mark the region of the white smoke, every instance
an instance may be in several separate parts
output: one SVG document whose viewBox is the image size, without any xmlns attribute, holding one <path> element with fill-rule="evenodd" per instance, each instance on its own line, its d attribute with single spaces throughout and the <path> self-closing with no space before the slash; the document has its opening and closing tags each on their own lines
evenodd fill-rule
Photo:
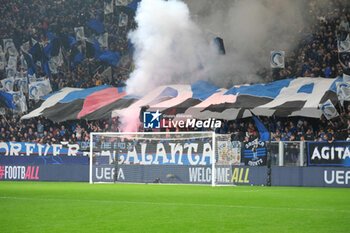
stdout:
<svg viewBox="0 0 350 233">
<path fill-rule="evenodd" d="M 193 22 L 190 17 L 190 13 L 186 4 L 180 1 L 174 0 L 167 1 L 159 0 L 143 0 L 139 5 L 135 19 L 138 25 L 137 29 L 128 35 L 135 47 L 134 62 L 135 60 L 135 69 L 126 83 L 129 92 L 144 93 L 159 85 L 181 83 L 189 83 L 195 80 L 208 78 L 208 72 L 211 68 L 210 61 L 214 61 L 219 56 L 206 40 L 202 32 Z"/>
<path fill-rule="evenodd" d="M 142 0 L 136 13 L 137 29 L 128 35 L 135 47 L 134 59 L 135 63 L 135 69 L 127 82 L 127 91 L 142 94 L 157 86 L 167 84 L 188 84 L 199 79 L 206 80 L 223 87 L 228 87 L 233 84 L 263 81 L 254 75 L 262 68 L 269 68 L 269 55 L 271 50 L 285 50 L 287 57 L 289 51 L 297 45 L 301 29 L 308 24 L 311 19 L 305 20 L 302 16 L 308 8 L 307 1 L 295 0 L 238 0 L 234 1 L 220 0 L 183 0 L 187 3 L 177 0 Z M 225 40 L 226 56 L 220 56 L 211 44 L 215 36 L 221 36 Z"/>
<path fill-rule="evenodd" d="M 141 96 L 161 85 L 174 84 L 189 84 L 197 80 L 205 80 L 222 87 L 228 88 L 235 84 L 249 83 L 266 81 L 256 75 L 257 71 L 266 68 L 269 72 L 269 56 L 271 50 L 285 50 L 287 58 L 291 50 L 297 46 L 302 34 L 302 29 L 313 22 L 314 18 L 302 17 L 308 14 L 310 1 L 296 0 L 236 0 L 232 1 L 224 0 L 183 0 L 187 3 L 178 0 L 142 0 L 138 7 L 135 18 L 138 26 L 135 30 L 129 33 L 129 37 L 135 48 L 134 58 L 135 68 L 127 81 L 127 92 Z M 130 130 L 135 130 L 135 126 L 140 123 L 137 118 L 140 106 L 135 106 L 134 113 L 125 112 L 121 118 L 123 125 Z M 226 55 L 220 56 L 212 44 L 213 38 L 218 36 L 224 39 Z M 135 115 L 134 120 L 130 120 L 130 115 Z"/>
</svg>

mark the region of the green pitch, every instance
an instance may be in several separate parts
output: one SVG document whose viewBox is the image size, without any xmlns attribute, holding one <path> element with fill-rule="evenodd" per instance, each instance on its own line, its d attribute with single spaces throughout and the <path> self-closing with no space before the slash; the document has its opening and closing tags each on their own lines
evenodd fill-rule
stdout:
<svg viewBox="0 0 350 233">
<path fill-rule="evenodd" d="M 173 185 L 117 184 L 58 183 L 49 182 L 0 182 L 0 232 L 139 232 L 284 232 L 350 232 L 350 189 L 328 188 L 272 187 L 255 187 L 249 186 L 223 187 Z"/>
</svg>

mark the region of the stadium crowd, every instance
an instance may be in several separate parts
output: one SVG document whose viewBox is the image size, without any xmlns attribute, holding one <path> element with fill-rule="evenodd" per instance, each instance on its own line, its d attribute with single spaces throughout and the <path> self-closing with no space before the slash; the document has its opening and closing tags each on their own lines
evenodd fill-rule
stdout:
<svg viewBox="0 0 350 233">
<path fill-rule="evenodd" d="M 49 42 L 47 34 L 51 32 L 58 36 L 69 34 L 74 35 L 74 28 L 83 25 L 92 18 L 100 19 L 108 33 L 108 50 L 119 52 L 123 56 L 130 57 L 130 48 L 127 37 L 128 31 L 136 26 L 133 17 L 134 11 L 124 7 L 115 7 L 114 13 L 105 15 L 103 11 L 103 1 L 85 0 L 76 0 L 73 5 L 71 0 L 16 0 L 10 1 L 0 0 L 1 6 L 0 31 L 1 39 L 13 38 L 15 45 L 19 46 L 32 38 L 41 42 Z M 310 4 L 310 17 L 317 19 L 317 23 L 301 31 L 303 38 L 295 50 L 286 56 L 286 69 L 263 70 L 258 74 L 268 80 L 302 77 L 320 77 L 333 78 L 342 76 L 344 68 L 339 62 L 337 48 L 337 38 L 349 35 L 350 31 L 350 10 L 343 6 L 340 0 L 328 1 L 329 7 L 323 10 L 315 8 Z M 8 110 L 2 117 L 0 124 L 0 141 L 27 141 L 45 143 L 52 143 L 60 141 L 88 141 L 90 131 L 119 131 L 119 123 L 117 118 L 107 120 L 91 121 L 80 120 L 57 123 L 41 117 L 28 120 L 20 120 L 21 115 L 14 115 Z M 310 141 L 319 140 L 327 141 L 338 140 L 350 140 L 350 107 L 346 102 L 345 107 L 340 107 L 340 117 L 331 121 L 326 120 L 323 116 L 319 120 L 298 117 L 286 119 L 280 118 L 262 118 L 263 123 L 271 130 L 272 140 L 283 141 L 306 140 Z M 132 59 L 126 59 L 122 64 L 112 68 L 111 76 L 101 75 L 108 65 L 95 59 L 86 58 L 74 68 L 68 52 L 64 58 L 64 65 L 58 68 L 58 73 L 49 77 L 39 69 L 40 77 L 45 76 L 49 78 L 53 91 L 59 90 L 64 87 L 71 87 L 86 88 L 104 84 L 116 86 L 123 86 L 132 68 Z M 219 133 L 231 133 L 233 140 L 248 141 L 260 136 L 252 119 L 242 119 L 235 121 L 224 121 L 222 128 L 215 130 Z M 128 15 L 127 24 L 123 26 L 119 25 L 121 11 Z M 28 109 L 34 108 L 35 102 L 27 98 Z M 0 70 L 0 79 L 6 78 L 5 70 Z M 344 64 L 349 65 L 349 57 L 343 57 Z M 88 36 L 93 34 L 92 30 L 87 29 L 85 33 Z"/>
<path fill-rule="evenodd" d="M 261 74 L 267 79 L 271 78 L 274 80 L 289 78 L 306 77 L 316 77 L 335 78 L 343 75 L 343 68 L 338 58 L 337 39 L 344 40 L 349 35 L 350 29 L 349 25 L 350 19 L 350 10 L 345 6 L 343 1 L 334 0 L 332 1 L 327 1 L 327 7 L 319 8 L 317 6 L 317 1 L 310 1 L 309 18 L 315 22 L 310 26 L 305 28 L 299 32 L 301 40 L 299 42 L 298 46 L 286 56 L 285 65 L 285 69 L 274 69 L 271 73 L 267 72 Z M 345 56 L 341 57 L 341 61 L 348 67 L 350 58 L 347 53 Z"/>
</svg>

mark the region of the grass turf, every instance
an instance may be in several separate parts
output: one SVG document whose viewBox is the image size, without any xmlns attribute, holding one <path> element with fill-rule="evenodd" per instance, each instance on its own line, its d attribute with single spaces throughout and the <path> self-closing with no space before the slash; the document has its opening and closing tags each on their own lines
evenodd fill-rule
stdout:
<svg viewBox="0 0 350 233">
<path fill-rule="evenodd" d="M 330 188 L 272 187 L 241 186 L 235 187 L 222 187 L 175 185 L 117 184 L 100 184 L 92 185 L 85 183 L 27 182 L 0 182 L 0 232 L 170 232 L 349 232 L 350 226 L 350 189 Z"/>
</svg>

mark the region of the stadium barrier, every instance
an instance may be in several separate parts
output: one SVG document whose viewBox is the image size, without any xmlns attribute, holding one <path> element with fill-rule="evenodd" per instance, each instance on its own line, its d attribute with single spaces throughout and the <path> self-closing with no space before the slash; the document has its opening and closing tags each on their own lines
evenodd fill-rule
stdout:
<svg viewBox="0 0 350 233">
<path fill-rule="evenodd" d="M 89 181 L 89 165 L 67 164 L 45 164 L 35 165 L 23 164 L 21 165 L 17 164 L 15 165 L 0 165 L 0 181 L 55 181 L 85 182 Z"/>
<path fill-rule="evenodd" d="M 327 187 L 350 187 L 350 170 L 349 165 L 350 155 L 349 150 L 350 142 L 341 142 L 337 141 L 332 143 L 324 142 L 272 142 L 268 148 L 257 153 L 257 159 L 264 157 L 270 152 L 272 158 L 271 177 L 271 186 L 304 186 Z M 86 152 L 87 146 L 74 147 L 67 144 L 62 146 L 46 145 L 37 145 L 33 143 L 0 143 L 0 180 L 47 181 L 68 181 L 89 182 L 89 159 Z M 146 165 L 128 164 L 121 164 L 118 169 L 118 182 L 135 182 L 150 183 L 156 181 L 166 183 L 205 184 L 210 184 L 212 169 L 210 165 L 197 166 L 185 165 L 164 165 L 160 166 L 155 164 Z M 216 169 L 215 173 L 221 184 L 254 185 L 266 185 L 267 175 L 267 164 L 260 166 L 251 166 L 243 165 L 244 158 L 252 160 L 254 156 L 246 149 L 249 147 L 242 147 L 242 162 L 240 166 L 227 166 Z M 96 179 L 105 182 L 113 179 L 115 166 L 109 163 L 109 156 L 106 152 L 99 162 L 106 165 L 96 167 L 93 173 Z M 126 146 L 122 144 L 117 145 L 109 144 L 100 146 L 108 152 L 114 148 Z M 76 153 L 71 152 L 69 148 L 75 148 Z M 42 150 L 41 156 L 39 150 Z"/>
<path fill-rule="evenodd" d="M 159 167 L 156 165 L 146 165 L 151 167 L 145 170 L 143 165 L 121 165 L 118 171 L 118 182 L 125 182 L 150 183 L 156 181 L 162 183 L 204 184 L 210 184 L 212 171 L 210 166 L 186 166 L 166 165 Z M 272 167 L 272 175 L 271 182 L 272 186 L 298 186 L 321 187 L 346 187 L 350 188 L 350 168 L 316 167 L 277 167 Z M 0 181 L 58 181 L 85 182 L 89 181 L 89 165 L 64 164 L 58 165 L 51 164 L 41 165 L 0 165 Z M 217 177 L 222 183 L 240 185 L 266 185 L 266 166 L 257 167 L 241 166 L 233 166 L 227 169 L 222 168 L 216 171 Z M 95 168 L 94 175 L 101 182 L 109 182 L 113 179 L 115 166 L 110 165 Z M 173 173 L 178 174 L 175 176 L 168 176 Z"/>
</svg>

